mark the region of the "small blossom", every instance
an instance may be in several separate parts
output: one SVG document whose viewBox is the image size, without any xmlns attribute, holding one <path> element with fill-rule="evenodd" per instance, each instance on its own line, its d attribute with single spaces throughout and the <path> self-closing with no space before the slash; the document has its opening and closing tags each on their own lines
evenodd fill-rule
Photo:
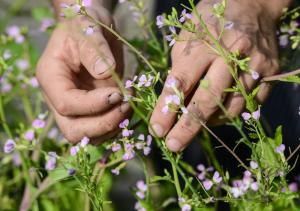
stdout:
<svg viewBox="0 0 300 211">
<path fill-rule="evenodd" d="M 168 89 L 169 88 L 175 89 L 177 87 L 178 83 L 178 81 L 173 77 L 169 77 L 166 82 L 165 85 Z"/>
<path fill-rule="evenodd" d="M 72 156 L 76 156 L 77 152 L 78 153 L 80 149 L 78 146 L 74 146 L 70 148 L 70 153 Z"/>
<path fill-rule="evenodd" d="M 187 204 L 184 204 L 181 209 L 181 211 L 191 211 L 191 205 Z"/>
<path fill-rule="evenodd" d="M 253 112 L 252 115 L 252 116 L 255 120 L 259 120 L 260 116 L 261 116 L 261 112 L 259 108 L 258 110 Z"/>
<path fill-rule="evenodd" d="M 244 121 L 248 121 L 251 117 L 251 114 L 247 112 L 243 112 L 242 115 L 242 119 L 243 117 Z"/>
<path fill-rule="evenodd" d="M 23 71 L 28 69 L 30 65 L 29 64 L 28 60 L 24 59 L 20 59 L 16 61 L 16 65 L 19 69 Z"/>
<path fill-rule="evenodd" d="M 53 26 L 54 26 L 55 22 L 54 19 L 50 18 L 45 18 L 41 21 L 40 30 L 42 32 L 48 31 L 46 30 L 48 29 Z"/>
<path fill-rule="evenodd" d="M 224 28 L 228 30 L 232 29 L 234 26 L 234 22 L 230 21 L 228 21 L 224 24 Z"/>
<path fill-rule="evenodd" d="M 159 27 L 157 28 L 162 28 L 164 25 L 164 17 L 161 15 L 160 15 L 156 17 L 156 25 Z"/>
<path fill-rule="evenodd" d="M 278 153 L 283 153 L 285 150 L 285 146 L 286 145 L 282 144 L 276 148 L 275 151 Z"/>
<path fill-rule="evenodd" d="M 120 150 L 121 150 L 121 145 L 115 142 L 113 142 L 111 150 L 114 152 L 116 152 Z"/>
<path fill-rule="evenodd" d="M 57 128 L 55 127 L 51 129 L 48 133 L 47 137 L 51 139 L 52 139 L 56 138 L 59 132 Z"/>
<path fill-rule="evenodd" d="M 122 136 L 124 137 L 128 137 L 132 135 L 133 135 L 134 131 L 132 130 L 130 130 L 126 128 L 125 127 L 122 131 Z"/>
<path fill-rule="evenodd" d="M 87 35 L 92 35 L 94 32 L 94 28 L 92 26 L 88 26 L 85 30 L 84 28 L 84 34 Z"/>
<path fill-rule="evenodd" d="M 127 89 L 132 87 L 133 86 L 135 81 L 137 80 L 138 76 L 134 76 L 133 80 L 127 80 L 125 84 L 125 88 Z"/>
<path fill-rule="evenodd" d="M 119 128 L 125 129 L 124 128 L 128 127 L 129 123 L 129 121 L 130 120 L 126 119 L 124 121 L 119 124 Z"/>
<path fill-rule="evenodd" d="M 237 187 L 232 187 L 234 188 L 230 188 L 232 189 L 230 190 L 233 195 L 234 198 L 237 198 L 243 195 L 244 194 L 241 189 Z"/>
<path fill-rule="evenodd" d="M 40 119 L 36 119 L 32 122 L 32 126 L 37 129 L 44 128 L 46 126 L 46 122 Z"/>
<path fill-rule="evenodd" d="M 82 5 L 85 7 L 91 7 L 92 5 L 92 0 L 82 0 Z"/>
<path fill-rule="evenodd" d="M 165 113 L 165 114 L 169 112 L 170 105 L 171 106 L 173 106 L 176 105 L 174 106 L 178 105 L 176 106 L 180 105 L 180 99 L 178 95 L 168 95 L 170 96 L 166 96 L 165 100 L 165 104 L 167 104 L 162 108 L 162 112 Z"/>
<path fill-rule="evenodd" d="M 220 175 L 218 171 L 216 171 L 213 176 L 213 181 L 218 184 L 222 181 L 222 177 Z"/>
<path fill-rule="evenodd" d="M 150 154 L 151 150 L 151 148 L 149 147 L 145 147 L 143 150 L 144 155 L 147 156 Z"/>
<path fill-rule="evenodd" d="M 288 185 L 289 190 L 292 192 L 298 192 L 298 184 L 295 182 L 291 183 Z"/>
<path fill-rule="evenodd" d="M 49 156 L 45 166 L 45 169 L 50 171 L 55 169 L 56 167 L 57 160 L 57 156 L 55 152 L 48 152 L 48 156 Z"/>
<path fill-rule="evenodd" d="M 33 88 L 37 88 L 39 85 L 39 84 L 36 77 L 32 77 L 29 82 L 30 84 Z"/>
<path fill-rule="evenodd" d="M 81 11 L 81 6 L 77 4 L 74 4 L 73 6 L 72 4 L 72 8 L 74 13 L 79 14 Z"/>
<path fill-rule="evenodd" d="M 84 148 L 89 144 L 90 139 L 87 137 L 83 137 L 80 143 L 80 145 L 83 149 Z"/>
<path fill-rule="evenodd" d="M 10 50 L 5 50 L 3 54 L 3 59 L 6 60 L 10 59 L 12 56 Z"/>
<path fill-rule="evenodd" d="M 123 156 L 123 158 L 122 156 L 123 160 L 127 161 L 133 159 L 135 156 L 135 152 L 132 150 L 127 150 Z"/>
<path fill-rule="evenodd" d="M 260 77 L 259 73 L 253 70 L 250 70 L 251 76 L 254 80 L 256 80 Z"/>
<path fill-rule="evenodd" d="M 14 151 L 15 147 L 16 147 L 16 143 L 11 139 L 9 139 L 5 142 L 4 146 L 3 151 L 4 149 L 4 152 L 8 154 Z"/>
<path fill-rule="evenodd" d="M 192 17 L 193 16 L 189 13 L 187 13 L 186 9 L 184 9 L 181 14 L 181 16 L 179 20 L 182 24 L 184 22 L 188 19 L 191 19 Z"/>
<path fill-rule="evenodd" d="M 258 164 L 254 161 L 250 161 L 250 167 L 253 169 L 257 169 L 258 168 Z"/>
<path fill-rule="evenodd" d="M 140 211 L 146 211 L 146 209 L 142 206 L 140 202 L 136 202 L 135 207 L 134 206 L 135 210 Z"/>
<path fill-rule="evenodd" d="M 152 142 L 152 136 L 151 135 L 147 135 L 147 144 L 146 142 L 147 146 L 150 146 Z"/>
<path fill-rule="evenodd" d="M 145 138 L 144 134 L 140 134 L 138 137 L 138 140 L 144 141 L 145 139 Z"/>
<path fill-rule="evenodd" d="M 13 154 L 12 160 L 14 165 L 18 167 L 19 166 L 21 166 L 22 162 L 21 161 L 20 154 L 16 152 Z"/>
<path fill-rule="evenodd" d="M 250 187 L 252 187 L 250 188 L 254 191 L 257 191 L 259 189 L 258 184 L 257 182 L 253 182 Z"/>
<path fill-rule="evenodd" d="M 68 169 L 68 175 L 71 176 L 75 175 L 76 174 L 76 170 L 72 168 Z"/>
<path fill-rule="evenodd" d="M 35 136 L 35 134 L 33 130 L 31 130 L 27 131 L 24 135 L 24 138 L 29 141 L 30 141 L 34 140 Z"/>
<path fill-rule="evenodd" d="M 174 26 L 170 26 L 169 29 L 172 34 L 176 34 L 176 30 Z"/>
<path fill-rule="evenodd" d="M 136 185 L 139 190 L 144 192 L 147 191 L 147 186 L 143 180 L 139 180 L 136 184 Z"/>
<path fill-rule="evenodd" d="M 176 42 L 175 37 L 174 39 L 174 35 L 166 35 L 165 38 L 169 43 L 169 46 L 173 46 Z"/>
<path fill-rule="evenodd" d="M 139 199 L 144 199 L 145 197 L 145 193 L 140 191 L 139 191 L 137 192 L 136 193 L 137 197 L 141 198 Z"/>
<path fill-rule="evenodd" d="M 213 185 L 213 182 L 210 180 L 205 180 L 203 183 L 203 187 L 204 185 L 205 190 L 210 190 Z"/>
<path fill-rule="evenodd" d="M 7 35 L 12 37 L 14 38 L 20 35 L 20 28 L 18 26 L 14 25 L 7 27 L 6 30 Z"/>
<path fill-rule="evenodd" d="M 284 48 L 287 47 L 288 43 L 289 45 L 289 36 L 287 35 L 283 35 L 279 36 L 279 43 L 280 47 Z"/>
<path fill-rule="evenodd" d="M 139 79 L 138 85 L 136 86 L 140 87 L 144 86 L 147 87 L 151 86 L 152 80 L 153 80 L 153 76 L 149 76 L 147 79 L 147 76 L 143 74 Z"/>
<path fill-rule="evenodd" d="M 112 169 L 111 172 L 112 173 L 115 175 L 119 175 L 120 173 L 120 171 L 116 168 L 114 169 Z"/>
</svg>

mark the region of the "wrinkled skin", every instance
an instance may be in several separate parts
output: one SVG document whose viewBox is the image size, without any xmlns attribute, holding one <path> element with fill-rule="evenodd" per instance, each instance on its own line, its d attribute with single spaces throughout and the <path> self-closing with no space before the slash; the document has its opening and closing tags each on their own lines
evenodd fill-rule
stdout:
<svg viewBox="0 0 300 211">
<path fill-rule="evenodd" d="M 234 81 L 223 59 L 210 49 L 201 41 L 191 41 L 192 34 L 186 31 L 181 31 L 180 36 L 180 40 L 187 40 L 176 43 L 172 50 L 172 69 L 168 77 L 177 79 L 178 89 L 183 92 L 187 100 L 186 105 L 191 114 L 184 114 L 177 122 L 175 113 L 162 114 L 162 109 L 165 103 L 165 97 L 175 92 L 170 88 L 165 87 L 160 96 L 150 121 L 154 130 L 152 133 L 160 137 L 167 136 L 166 141 L 167 147 L 172 151 L 176 152 L 185 148 L 201 129 L 201 125 L 198 120 L 214 124 L 220 124 L 225 121 L 219 117 L 224 115 L 220 110 L 217 102 L 223 102 L 229 115 L 233 117 L 238 116 L 244 109 L 245 105 L 245 101 L 240 94 L 225 94 L 223 90 L 234 85 Z M 233 28 L 225 31 L 221 41 L 223 47 L 230 51 L 239 51 L 242 55 L 249 56 L 251 59 L 249 64 L 251 69 L 259 73 L 260 78 L 273 75 L 279 71 L 277 43 L 276 38 L 276 23 L 277 17 L 274 11 L 270 11 L 270 7 L 258 1 L 245 1 L 227 0 L 228 3 L 225 14 L 226 19 L 234 23 Z M 220 27 L 217 18 L 211 13 L 213 5 L 212 1 L 201 1 L 197 6 L 198 10 L 207 24 L 210 31 L 216 38 L 220 31 Z M 247 91 L 250 91 L 257 86 L 260 80 L 254 80 L 250 74 L 244 72 L 239 74 L 239 79 Z M 266 99 L 271 88 L 269 84 L 262 83 L 256 98 L 260 104 Z M 208 88 L 198 87 L 201 77 L 208 82 Z M 192 21 L 196 24 L 199 24 L 194 14 Z"/>
<path fill-rule="evenodd" d="M 117 85 L 112 78 L 112 71 L 116 70 L 119 75 L 122 76 L 123 64 L 123 52 L 121 43 L 114 38 L 113 35 L 100 28 L 94 28 L 94 33 L 90 35 L 83 34 L 83 30 L 92 24 L 88 19 L 80 17 L 73 20 L 63 20 L 54 31 L 42 56 L 39 61 L 37 71 L 37 77 L 42 89 L 43 95 L 48 105 L 54 113 L 57 123 L 66 139 L 73 143 L 75 143 L 85 136 L 92 138 L 95 143 L 99 143 L 103 140 L 112 136 L 117 132 L 119 123 L 128 116 L 130 105 L 121 102 L 123 98 Z M 99 7 L 97 10 L 90 10 L 89 14 L 108 25 L 112 25 L 112 19 L 109 14 L 105 9 Z"/>
</svg>

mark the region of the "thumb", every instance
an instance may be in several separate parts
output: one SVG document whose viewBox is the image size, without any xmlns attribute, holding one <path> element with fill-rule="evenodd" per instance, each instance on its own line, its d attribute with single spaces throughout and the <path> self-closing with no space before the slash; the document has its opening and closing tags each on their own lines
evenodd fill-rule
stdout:
<svg viewBox="0 0 300 211">
<path fill-rule="evenodd" d="M 97 79 L 104 79 L 108 78 L 112 76 L 112 72 L 115 71 L 116 66 L 116 62 L 110 48 L 108 43 L 100 31 L 91 33 L 90 35 L 85 35 L 80 38 L 79 46 L 79 50 L 80 60 L 82 64 L 93 77 Z"/>
</svg>

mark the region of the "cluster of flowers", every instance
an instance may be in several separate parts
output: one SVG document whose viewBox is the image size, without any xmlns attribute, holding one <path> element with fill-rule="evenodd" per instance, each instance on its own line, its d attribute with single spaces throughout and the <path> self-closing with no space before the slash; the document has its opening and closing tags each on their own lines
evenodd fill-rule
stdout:
<svg viewBox="0 0 300 211">
<path fill-rule="evenodd" d="M 35 119 L 32 123 L 32 127 L 26 131 L 21 135 L 21 136 L 23 140 L 31 142 L 36 139 L 36 134 L 38 131 L 38 130 L 43 128 L 46 126 L 46 122 L 44 120 L 40 119 Z M 8 139 L 5 143 L 3 149 L 4 153 L 6 153 L 8 154 L 13 152 L 17 146 L 17 144 L 20 140 L 20 138 L 16 138 L 15 140 L 11 139 Z"/>
<path fill-rule="evenodd" d="M 219 173 L 218 171 L 215 171 L 211 180 L 207 178 L 209 176 L 210 172 L 213 172 L 214 170 L 214 168 L 212 167 L 204 168 L 206 167 L 202 164 L 200 164 L 197 167 L 198 172 L 199 170 L 199 175 L 198 173 L 197 177 L 201 182 L 202 180 L 202 184 L 205 189 L 206 190 L 210 190 L 213 186 L 214 184 L 218 185 L 222 182 L 222 178 Z"/>
<path fill-rule="evenodd" d="M 148 76 L 144 74 L 140 76 L 141 77 L 135 76 L 133 78 L 133 80 L 127 80 L 125 83 L 125 88 L 128 89 L 132 87 L 139 88 L 146 87 L 150 87 L 152 85 L 154 77 L 152 75 L 148 75 Z M 138 81 L 136 80 L 138 79 Z M 136 82 L 137 81 L 137 84 Z"/>
<path fill-rule="evenodd" d="M 123 160 L 126 161 L 133 159 L 135 156 L 136 152 L 135 150 L 143 151 L 143 154 L 146 156 L 150 154 L 151 150 L 152 136 L 150 135 L 145 136 L 144 134 L 140 134 L 137 138 L 137 141 L 133 138 L 130 137 L 134 134 L 134 131 L 128 128 L 129 124 L 129 120 L 125 119 L 124 121 L 120 123 L 119 128 L 122 129 L 122 138 L 117 141 L 115 141 L 106 148 L 113 150 L 111 151 L 114 152 L 118 152 L 122 150 L 122 145 L 124 153 L 122 157 Z M 117 175 L 119 174 L 119 170 L 117 167 L 116 169 L 112 169 L 112 171 L 111 172 Z"/>
<path fill-rule="evenodd" d="M 125 2 L 129 4 L 128 8 L 130 11 L 133 17 L 133 20 L 141 26 L 143 26 L 144 22 L 145 22 L 143 18 L 144 16 L 145 11 L 146 13 L 144 6 L 144 2 L 141 0 L 135 1 L 137 0 L 131 1 L 133 0 L 119 0 L 120 5 L 121 4 L 125 3 Z"/>
<path fill-rule="evenodd" d="M 136 189 L 137 189 L 135 193 L 137 197 L 141 200 L 144 200 L 145 199 L 145 195 L 147 191 L 148 187 L 147 186 L 143 180 L 139 180 L 136 184 Z M 142 205 L 140 202 L 136 202 L 135 206 L 135 210 L 140 211 L 146 211 L 146 210 Z"/>
<path fill-rule="evenodd" d="M 247 122 L 252 118 L 255 120 L 259 120 L 259 119 L 261 115 L 260 108 L 258 110 L 253 112 L 253 113 L 244 112 L 241 114 L 243 119 L 244 119 L 245 122 Z"/>
<path fill-rule="evenodd" d="M 289 45 L 289 41 L 291 36 L 292 36 L 296 33 L 298 29 L 300 24 L 299 21 L 295 20 L 292 21 L 288 24 L 290 25 L 284 24 L 280 27 L 279 31 L 277 31 L 277 35 L 279 35 L 279 43 L 280 47 L 285 48 Z"/>
</svg>

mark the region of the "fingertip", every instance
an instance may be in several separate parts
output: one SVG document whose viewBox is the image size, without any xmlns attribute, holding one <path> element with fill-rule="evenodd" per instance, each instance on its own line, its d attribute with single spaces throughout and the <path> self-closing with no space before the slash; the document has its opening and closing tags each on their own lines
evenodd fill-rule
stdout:
<svg viewBox="0 0 300 211">
<path fill-rule="evenodd" d="M 183 149 L 183 145 L 182 144 L 178 139 L 172 138 L 168 138 L 166 141 L 167 148 L 171 151 L 174 152 L 178 152 L 182 150 Z"/>
<path fill-rule="evenodd" d="M 94 65 L 94 70 L 93 70 L 95 74 L 94 74 L 97 79 L 106 79 L 112 76 L 112 72 L 115 71 L 116 65 L 116 63 L 114 59 L 112 58 L 105 58 L 104 57 L 97 59 L 97 60 Z"/>
<path fill-rule="evenodd" d="M 157 123 L 153 123 L 155 124 L 151 124 L 150 128 L 149 126 L 149 131 L 152 136 L 160 138 L 164 136 L 165 134 L 163 127 L 159 124 Z"/>
</svg>

